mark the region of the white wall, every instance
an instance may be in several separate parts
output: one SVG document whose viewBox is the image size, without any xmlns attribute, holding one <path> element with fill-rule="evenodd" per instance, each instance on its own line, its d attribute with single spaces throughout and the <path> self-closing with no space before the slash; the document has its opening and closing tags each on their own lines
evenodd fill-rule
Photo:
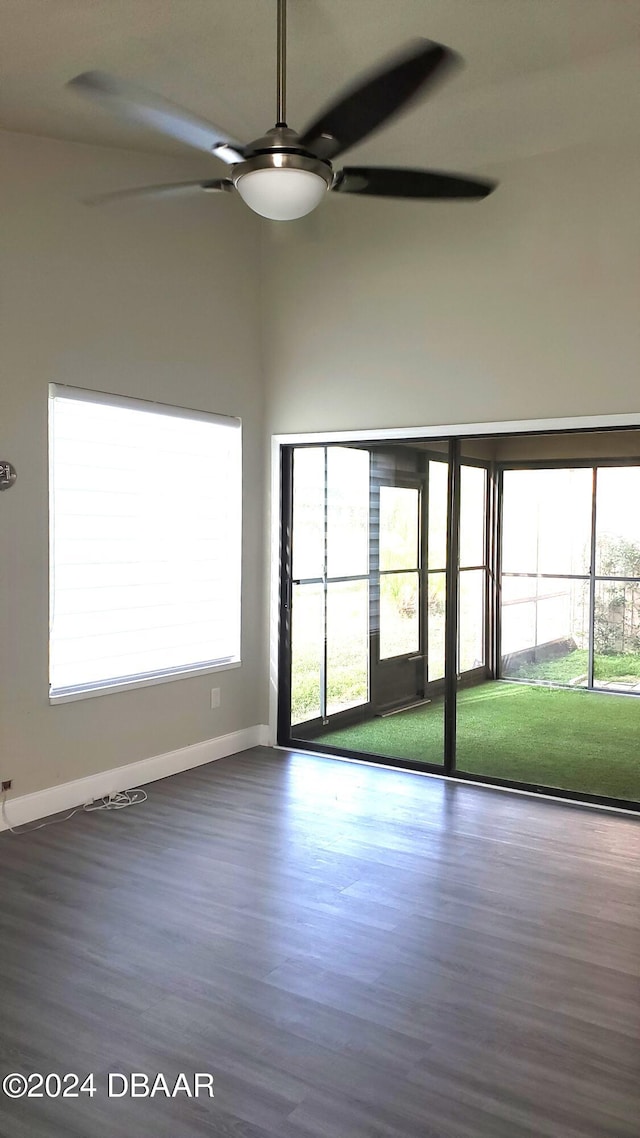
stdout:
<svg viewBox="0 0 640 1138">
<path fill-rule="evenodd" d="M 448 424 L 638 411 L 640 404 L 638 373 L 640 361 L 640 212 L 638 208 L 639 160 L 612 146 L 589 146 L 545 154 L 490 171 L 502 181 L 495 194 L 481 203 L 434 203 L 400 202 L 334 195 L 314 214 L 282 230 L 272 224 L 264 235 L 266 355 L 270 382 L 269 427 L 275 433 Z"/>
<path fill-rule="evenodd" d="M 227 194 L 187 200 L 123 203 L 93 210 L 79 203 L 81 196 L 123 186 L 202 177 L 208 170 L 206 157 L 186 161 L 10 134 L 0 136 L 3 194 L 2 307 L 0 413 L 0 458 L 12 461 L 18 470 L 17 485 L 0 496 L 0 627 L 2 650 L 0 685 L 0 774 L 11 779 L 17 796 L 264 722 L 266 694 L 260 664 L 263 648 L 259 583 L 263 575 L 262 536 L 263 402 L 259 345 L 259 296 L 254 266 L 258 221 Z M 50 380 L 240 416 L 244 423 L 243 668 L 57 706 L 48 704 L 47 391 Z M 221 708 L 210 711 L 210 686 L 221 687 Z"/>
</svg>

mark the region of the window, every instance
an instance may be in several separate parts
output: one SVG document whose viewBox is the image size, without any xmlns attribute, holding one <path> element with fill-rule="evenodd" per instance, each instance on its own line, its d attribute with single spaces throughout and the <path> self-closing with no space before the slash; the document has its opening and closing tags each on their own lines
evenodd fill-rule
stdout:
<svg viewBox="0 0 640 1138">
<path fill-rule="evenodd" d="M 241 431 L 238 419 L 54 385 L 50 388 L 50 695 L 55 699 L 162 679 L 186 672 L 238 665 L 240 658 L 241 497 Z"/>
</svg>

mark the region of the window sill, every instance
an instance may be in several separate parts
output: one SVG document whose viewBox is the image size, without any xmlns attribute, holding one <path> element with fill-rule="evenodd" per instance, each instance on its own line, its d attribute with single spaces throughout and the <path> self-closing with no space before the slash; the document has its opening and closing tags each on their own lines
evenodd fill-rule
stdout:
<svg viewBox="0 0 640 1138">
<path fill-rule="evenodd" d="M 129 679 L 121 681 L 106 682 L 101 685 L 75 689 L 71 691 L 67 690 L 54 691 L 49 693 L 49 704 L 55 705 L 107 695 L 141 688 L 223 671 L 236 669 L 242 667 L 239 659 L 190 667 L 136 679 Z"/>
</svg>

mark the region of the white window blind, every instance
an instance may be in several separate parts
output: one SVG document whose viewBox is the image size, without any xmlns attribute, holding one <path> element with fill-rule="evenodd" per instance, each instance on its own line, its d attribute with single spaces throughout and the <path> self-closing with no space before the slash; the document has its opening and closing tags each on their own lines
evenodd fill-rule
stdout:
<svg viewBox="0 0 640 1138">
<path fill-rule="evenodd" d="M 160 677 L 177 672 L 240 661 L 241 507 L 241 433 L 239 420 L 54 385 L 50 389 L 50 535 L 51 566 L 50 693 L 59 696 Z"/>
</svg>

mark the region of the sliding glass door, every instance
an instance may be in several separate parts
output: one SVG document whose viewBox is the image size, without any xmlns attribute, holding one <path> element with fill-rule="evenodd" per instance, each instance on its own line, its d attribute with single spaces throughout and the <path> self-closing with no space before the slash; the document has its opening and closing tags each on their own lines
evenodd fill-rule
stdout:
<svg viewBox="0 0 640 1138">
<path fill-rule="evenodd" d="M 640 663 L 640 515 L 634 506 L 640 495 L 640 461 L 505 461 L 500 452 L 508 447 L 492 439 L 451 440 L 416 443 L 298 446 L 286 450 L 283 470 L 281 634 L 278 739 L 284 744 L 565 795 L 632 803 L 640 801 L 640 700 Z M 511 452 L 525 444 L 513 439 Z"/>
<path fill-rule="evenodd" d="M 456 770 L 485 779 L 592 798 L 633 802 L 640 799 L 640 702 L 627 696 L 640 692 L 640 523 L 635 505 L 640 487 L 639 465 L 582 463 L 543 463 L 501 467 L 499 566 L 496 578 L 498 606 L 495 630 L 498 666 L 496 680 L 458 693 Z"/>
<path fill-rule="evenodd" d="M 449 462 L 446 443 L 440 451 L 411 447 L 322 447 L 294 448 L 291 458 L 290 485 L 291 520 L 283 550 L 291 565 L 290 579 L 285 573 L 283 620 L 290 643 L 287 666 L 291 738 L 407 762 L 439 766 L 443 764 L 447 506 Z"/>
</svg>

